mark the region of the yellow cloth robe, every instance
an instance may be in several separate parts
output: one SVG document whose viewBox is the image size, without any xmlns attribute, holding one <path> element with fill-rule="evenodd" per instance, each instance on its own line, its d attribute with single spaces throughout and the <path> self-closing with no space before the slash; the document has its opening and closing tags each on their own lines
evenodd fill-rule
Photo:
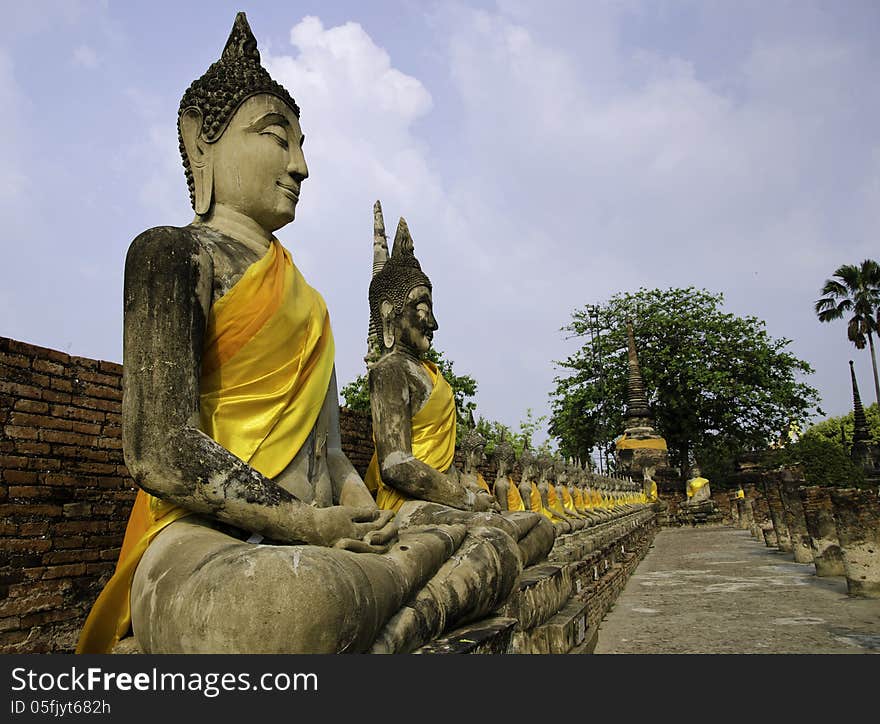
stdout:
<svg viewBox="0 0 880 724">
<path fill-rule="evenodd" d="M 688 481 L 686 491 L 688 499 L 692 498 L 702 487 L 709 483 L 708 479 L 702 477 L 698 477 Z"/>
<path fill-rule="evenodd" d="M 509 477 L 507 479 L 508 484 L 507 499 L 507 511 L 524 511 L 526 510 L 524 502 L 517 487 Z"/>
<path fill-rule="evenodd" d="M 742 488 L 740 488 L 736 491 L 735 498 L 738 499 L 743 499 L 745 498 L 745 494 Z"/>
<path fill-rule="evenodd" d="M 431 394 L 425 404 L 412 418 L 412 455 L 439 472 L 444 473 L 452 464 L 455 451 L 456 427 L 456 415 L 454 398 L 452 388 L 432 362 L 423 361 L 422 364 L 430 376 L 433 386 Z M 376 490 L 376 500 L 378 508 L 397 511 L 408 500 L 412 498 L 382 481 L 376 452 L 373 453 L 365 478 L 368 489 Z"/>
<path fill-rule="evenodd" d="M 488 484 L 483 476 L 480 472 L 477 472 L 476 479 L 477 485 L 485 491 L 491 494 L 491 491 Z"/>
<path fill-rule="evenodd" d="M 327 308 L 320 294 L 305 281 L 286 250 L 274 238 L 266 254 L 247 269 L 239 281 L 212 306 L 207 326 L 200 385 L 201 429 L 225 448 L 269 478 L 278 475 L 296 455 L 316 423 L 328 389 L 334 362 L 334 344 Z M 130 628 L 130 587 L 137 565 L 152 540 L 169 524 L 191 513 L 187 510 L 141 491 L 137 494 L 114 575 L 100 594 L 86 622 L 77 645 L 77 653 L 108 653 Z"/>
<path fill-rule="evenodd" d="M 625 433 L 616 441 L 615 446 L 617 450 L 630 449 L 648 449 L 667 450 L 667 444 L 664 438 L 660 437 L 643 439 L 629 438 Z"/>
<path fill-rule="evenodd" d="M 577 511 L 582 513 L 586 512 L 588 508 L 584 498 L 582 490 L 578 487 L 575 487 L 573 497 L 575 508 Z"/>
<path fill-rule="evenodd" d="M 563 509 L 576 514 L 577 512 L 575 505 L 575 502 L 570 491 L 566 486 L 562 486 Z"/>
</svg>

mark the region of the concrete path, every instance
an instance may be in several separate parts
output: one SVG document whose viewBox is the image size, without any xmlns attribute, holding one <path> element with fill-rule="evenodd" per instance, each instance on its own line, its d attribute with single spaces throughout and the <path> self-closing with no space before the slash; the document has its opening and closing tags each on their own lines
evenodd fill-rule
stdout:
<svg viewBox="0 0 880 724">
<path fill-rule="evenodd" d="M 727 527 L 663 528 L 616 603 L 600 625 L 596 653 L 880 653 L 880 600 L 849 598 L 844 578 L 818 578 L 812 565 L 794 563 L 792 556 L 758 543 L 747 531 Z"/>
</svg>

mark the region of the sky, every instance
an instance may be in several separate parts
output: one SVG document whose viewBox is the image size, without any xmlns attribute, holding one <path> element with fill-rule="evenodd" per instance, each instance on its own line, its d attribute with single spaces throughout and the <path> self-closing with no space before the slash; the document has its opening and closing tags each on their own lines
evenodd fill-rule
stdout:
<svg viewBox="0 0 880 724">
<path fill-rule="evenodd" d="M 806 380 L 819 389 L 825 414 L 845 414 L 852 406 L 847 360 L 854 359 L 864 403 L 874 402 L 870 357 L 846 341 L 845 323 L 819 324 L 812 309 L 823 284 L 839 265 L 880 257 L 880 6 L 875 2 L 656 0 L 503 0 L 480 2 L 382 1 L 210 2 L 4 1 L 0 38 L 0 335 L 87 357 L 122 361 L 122 267 L 130 240 L 153 225 L 187 225 L 192 219 L 176 134 L 176 112 L 184 89 L 219 57 L 238 9 L 246 11 L 268 71 L 289 90 L 299 105 L 310 177 L 303 184 L 295 222 L 277 233 L 306 277 L 327 301 L 335 333 L 339 386 L 363 372 L 372 250 L 372 203 L 381 200 L 390 237 L 400 215 L 407 219 L 418 257 L 434 286 L 435 346 L 478 383 L 477 414 L 517 428 L 527 411 L 548 415 L 556 366 L 582 343 L 561 334 L 573 310 L 640 287 L 699 287 L 724 294 L 726 312 L 765 319 L 771 336 L 792 339 L 791 351 L 816 369 Z"/>
</svg>

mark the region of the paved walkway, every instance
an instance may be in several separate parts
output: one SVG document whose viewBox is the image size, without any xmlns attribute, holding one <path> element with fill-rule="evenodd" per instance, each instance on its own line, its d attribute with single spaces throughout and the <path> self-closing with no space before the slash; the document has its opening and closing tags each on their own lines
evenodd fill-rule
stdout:
<svg viewBox="0 0 880 724">
<path fill-rule="evenodd" d="M 815 577 L 813 566 L 795 563 L 792 556 L 758 543 L 747 531 L 726 527 L 662 528 L 649 552 L 627 584 L 621 596 L 600 626 L 596 653 L 880 653 L 880 601 L 847 597 L 845 579 Z"/>
</svg>

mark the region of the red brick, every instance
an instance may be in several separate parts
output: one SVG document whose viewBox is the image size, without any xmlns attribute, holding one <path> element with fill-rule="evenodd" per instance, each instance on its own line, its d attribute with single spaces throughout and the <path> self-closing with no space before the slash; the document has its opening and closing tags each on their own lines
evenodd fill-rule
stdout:
<svg viewBox="0 0 880 724">
<path fill-rule="evenodd" d="M 102 551 L 96 550 L 86 550 L 66 549 L 64 550 L 47 552 L 43 557 L 45 563 L 49 565 L 54 564 L 76 563 L 80 562 L 93 561 L 102 558 Z"/>
<path fill-rule="evenodd" d="M 101 575 L 107 573 L 112 573 L 115 567 L 112 562 L 95 562 L 86 564 L 86 573 L 89 575 Z"/>
<path fill-rule="evenodd" d="M 110 400 L 122 401 L 122 390 L 116 387 L 112 387 L 90 383 L 84 383 L 82 389 L 82 393 L 88 396 Z"/>
<path fill-rule="evenodd" d="M 86 564 L 84 562 L 75 564 L 51 566 L 46 568 L 43 577 L 48 580 L 59 578 L 69 578 L 84 575 L 86 571 Z"/>
<path fill-rule="evenodd" d="M 32 360 L 28 356 L 17 354 L 13 354 L 4 352 L 0 352 L 0 364 L 5 364 L 12 367 L 25 368 L 31 367 Z"/>
<path fill-rule="evenodd" d="M 118 375 L 111 375 L 94 372 L 83 372 L 77 376 L 81 381 L 106 386 L 112 388 L 121 388 L 121 377 Z"/>
<path fill-rule="evenodd" d="M 67 376 L 68 372 L 67 368 L 60 364 L 51 361 L 39 359 L 34 359 L 32 367 L 36 370 L 52 375 L 59 376 Z"/>
<path fill-rule="evenodd" d="M 44 535 L 49 529 L 49 522 L 35 522 L 33 523 L 23 523 L 18 526 L 20 536 L 35 536 Z"/>
<path fill-rule="evenodd" d="M 70 359 L 71 363 L 76 366 L 85 370 L 93 371 L 98 369 L 98 361 L 92 359 L 76 356 L 72 356 Z"/>
<path fill-rule="evenodd" d="M 63 599 L 60 593 L 45 593 L 27 597 L 9 598 L 0 603 L 0 616 L 29 614 L 33 612 L 60 607 L 63 603 Z"/>
<path fill-rule="evenodd" d="M 61 463 L 59 460 L 52 457 L 41 457 L 39 458 L 31 458 L 29 465 L 30 470 L 47 473 L 53 470 L 59 470 L 61 467 Z"/>
<path fill-rule="evenodd" d="M 41 517 L 61 517 L 63 508 L 59 505 L 49 505 L 41 504 L 31 505 L 5 504 L 0 506 L 0 518 L 9 517 L 24 517 L 28 516 Z"/>
<path fill-rule="evenodd" d="M 104 420 L 107 413 L 100 411 L 86 409 L 69 405 L 52 405 L 51 412 L 52 416 L 74 419 L 83 420 L 91 422 L 100 422 Z"/>
<path fill-rule="evenodd" d="M 82 502 L 75 503 L 63 504 L 63 514 L 65 518 L 72 517 L 83 517 L 91 515 L 92 511 L 92 507 L 90 504 Z"/>
<path fill-rule="evenodd" d="M 17 411 L 27 412 L 40 414 L 49 412 L 49 407 L 48 403 L 39 401 L 24 399 L 20 399 L 15 402 L 14 409 Z"/>
<path fill-rule="evenodd" d="M 49 384 L 51 389 L 67 393 L 70 393 L 74 391 L 74 383 L 67 379 L 63 379 L 52 377 Z"/>
<path fill-rule="evenodd" d="M 117 425 L 113 425 L 105 424 L 102 430 L 103 437 L 121 440 L 122 436 L 122 430 L 121 426 Z"/>
<path fill-rule="evenodd" d="M 96 410 L 102 410 L 108 412 L 118 413 L 121 408 L 121 401 L 105 399 L 98 399 L 87 397 L 76 397 L 76 404 L 84 408 Z"/>
<path fill-rule="evenodd" d="M 67 392 L 62 392 L 55 390 L 43 390 L 41 396 L 44 400 L 55 403 L 68 404 L 72 401 L 72 395 Z"/>
<path fill-rule="evenodd" d="M 49 453 L 51 449 L 48 443 L 17 441 L 15 445 L 15 451 L 18 453 L 33 455 L 44 455 Z"/>
<path fill-rule="evenodd" d="M 21 622 L 22 628 L 31 628 L 35 626 L 62 621 L 69 620 L 80 615 L 77 610 L 61 609 L 36 613 L 21 617 Z"/>
<path fill-rule="evenodd" d="M 54 537 L 52 541 L 53 549 L 58 550 L 62 550 L 76 548 L 82 548 L 85 544 L 85 540 L 83 536 L 71 536 L 69 537 Z"/>
<path fill-rule="evenodd" d="M 88 447 L 93 447 L 97 440 L 95 436 L 83 435 L 67 431 L 63 431 L 47 429 L 40 430 L 40 440 L 52 443 L 59 443 L 69 445 L 80 445 Z"/>
<path fill-rule="evenodd" d="M 39 400 L 43 398 L 42 391 L 39 387 L 25 384 L 11 382 L 0 378 L 0 393 L 7 393 L 17 397 L 35 399 Z"/>
<path fill-rule="evenodd" d="M 107 361 L 99 361 L 99 369 L 103 372 L 121 377 L 123 373 L 123 366 L 119 363 Z"/>
<path fill-rule="evenodd" d="M 98 446 L 101 448 L 105 448 L 115 450 L 121 450 L 123 446 L 121 439 L 116 439 L 108 437 L 100 437 L 98 441 Z"/>
<path fill-rule="evenodd" d="M 50 474 L 45 475 L 44 480 L 45 484 L 51 486 L 77 486 L 83 483 L 82 478 L 74 475 L 50 473 Z"/>
<path fill-rule="evenodd" d="M 55 493 L 51 488 L 44 486 L 9 486 L 9 497 L 14 499 L 17 498 L 39 498 L 48 499 L 54 497 Z"/>
<path fill-rule="evenodd" d="M 5 539 L 3 543 L 3 548 L 7 551 L 40 552 L 44 552 L 48 550 L 52 547 L 52 540 L 44 539 L 23 538 L 25 539 Z"/>
<path fill-rule="evenodd" d="M 56 524 L 54 529 L 57 533 L 64 534 L 87 532 L 103 532 L 107 530 L 107 525 L 106 521 L 70 521 Z"/>
<path fill-rule="evenodd" d="M 38 439 L 38 431 L 31 428 L 12 426 L 14 425 L 7 425 L 4 429 L 5 434 L 9 437 L 15 439 L 21 439 L 34 440 Z"/>
<path fill-rule="evenodd" d="M 39 481 L 39 477 L 38 473 L 32 471 L 12 470 L 7 469 L 3 471 L 3 479 L 6 483 L 11 485 L 14 484 L 25 485 L 35 483 Z"/>
<path fill-rule="evenodd" d="M 17 535 L 18 530 L 18 526 L 11 523 L 5 522 L 0 522 L 0 536 L 5 537 L 9 536 L 10 537 Z"/>
<path fill-rule="evenodd" d="M 28 457 L 7 455 L 0 455 L 0 470 L 7 469 L 27 469 L 29 461 Z"/>
</svg>

